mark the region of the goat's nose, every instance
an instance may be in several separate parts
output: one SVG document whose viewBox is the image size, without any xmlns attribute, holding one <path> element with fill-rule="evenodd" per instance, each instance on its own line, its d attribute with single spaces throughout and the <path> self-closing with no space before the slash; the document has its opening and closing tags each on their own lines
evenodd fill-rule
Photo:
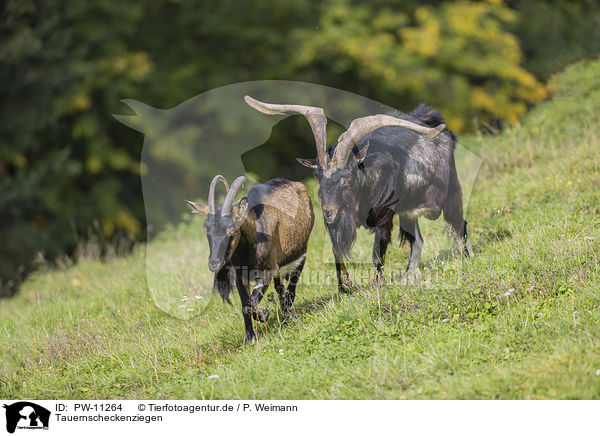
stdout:
<svg viewBox="0 0 600 436">
<path fill-rule="evenodd" d="M 210 259 L 209 260 L 209 269 L 213 272 L 218 272 L 218 271 L 220 268 L 221 264 L 220 260 Z"/>
<path fill-rule="evenodd" d="M 323 209 L 323 213 L 325 221 L 329 224 L 333 222 L 335 219 L 337 215 L 338 211 L 338 209 L 334 208 L 326 207 L 324 208 Z"/>
</svg>

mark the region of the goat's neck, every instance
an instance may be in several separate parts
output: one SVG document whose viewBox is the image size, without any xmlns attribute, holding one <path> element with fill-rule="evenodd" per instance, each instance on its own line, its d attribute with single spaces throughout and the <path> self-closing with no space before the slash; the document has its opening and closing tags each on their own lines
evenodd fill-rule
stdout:
<svg viewBox="0 0 600 436">
<path fill-rule="evenodd" d="M 358 214 L 361 221 L 366 220 L 370 211 L 376 211 L 383 207 L 392 207 L 398 199 L 395 190 L 395 178 L 389 173 L 389 177 L 385 177 L 379 172 L 364 173 L 359 175 Z"/>
<path fill-rule="evenodd" d="M 254 244 L 255 240 L 255 235 L 256 231 L 255 224 L 255 220 L 249 216 L 242 224 L 240 228 L 241 235 L 240 236 L 240 244 L 244 240 L 250 244 Z"/>
</svg>

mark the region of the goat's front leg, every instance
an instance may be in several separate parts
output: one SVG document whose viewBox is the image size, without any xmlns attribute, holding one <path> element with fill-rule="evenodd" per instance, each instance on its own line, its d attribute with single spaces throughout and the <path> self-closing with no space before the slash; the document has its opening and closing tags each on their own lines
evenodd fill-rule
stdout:
<svg viewBox="0 0 600 436">
<path fill-rule="evenodd" d="M 246 283 L 242 276 L 239 270 L 236 275 L 236 284 L 240 298 L 242 306 L 242 312 L 244 320 L 245 327 L 245 331 L 244 344 L 248 343 L 252 343 L 255 341 L 256 337 L 253 330 L 252 321 L 250 298 L 247 290 Z"/>
<path fill-rule="evenodd" d="M 339 292 L 344 293 L 352 293 L 353 289 L 353 286 L 350 280 L 348 272 L 343 260 L 343 256 L 340 252 L 339 254 L 334 248 L 333 252 L 335 261 Z"/>
<path fill-rule="evenodd" d="M 251 312 L 253 318 L 258 321 L 263 322 L 267 322 L 269 315 L 269 311 L 265 309 L 260 309 L 258 305 L 262 299 L 270 283 L 273 273 L 271 270 L 266 270 L 262 271 L 258 271 L 258 276 L 256 279 L 256 284 L 254 287 L 253 292 L 250 298 Z"/>
<path fill-rule="evenodd" d="M 252 309 L 252 315 L 256 321 L 266 322 L 269 316 L 269 311 L 261 309 L 258 306 L 266 291 L 272 279 L 276 266 L 273 261 L 272 245 L 272 238 L 268 236 L 268 231 L 261 231 L 257 239 L 255 248 L 256 252 L 256 270 L 251 273 L 256 283 L 254 287 L 250 302 Z"/>
<path fill-rule="evenodd" d="M 376 280 L 377 282 L 381 281 L 385 262 L 385 258 L 388 245 L 391 240 L 391 234 L 393 227 L 393 212 L 391 211 L 383 217 L 377 225 L 375 231 L 375 238 L 374 240 L 372 257 L 374 266 L 376 270 Z"/>
</svg>

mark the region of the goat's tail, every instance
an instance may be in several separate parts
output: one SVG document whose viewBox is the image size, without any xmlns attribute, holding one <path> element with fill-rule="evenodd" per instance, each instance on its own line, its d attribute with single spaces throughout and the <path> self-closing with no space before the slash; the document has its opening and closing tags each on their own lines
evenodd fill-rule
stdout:
<svg viewBox="0 0 600 436">
<path fill-rule="evenodd" d="M 436 111 L 429 106 L 421 103 L 408 115 L 420 121 L 424 124 L 430 127 L 436 127 L 445 122 L 440 112 Z"/>
<path fill-rule="evenodd" d="M 429 106 L 425 104 L 421 103 L 412 111 L 409 115 L 415 119 L 430 127 L 436 127 L 445 122 L 444 121 L 442 114 Z M 453 132 L 448 130 L 453 140 L 455 147 L 457 139 Z"/>
</svg>

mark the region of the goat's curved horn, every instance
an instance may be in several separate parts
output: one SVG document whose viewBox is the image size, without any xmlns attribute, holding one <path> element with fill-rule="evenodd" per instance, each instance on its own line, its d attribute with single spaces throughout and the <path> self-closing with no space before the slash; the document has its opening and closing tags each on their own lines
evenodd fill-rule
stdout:
<svg viewBox="0 0 600 436">
<path fill-rule="evenodd" d="M 221 211 L 221 215 L 227 215 L 231 214 L 233 203 L 238 190 L 245 184 L 246 179 L 244 176 L 240 176 L 233 181 L 224 201 Z"/>
<path fill-rule="evenodd" d="M 310 125 L 315 139 L 317 152 L 319 163 L 322 167 L 326 167 L 327 163 L 326 141 L 327 137 L 326 132 L 327 119 L 322 108 L 309 106 L 285 104 L 272 104 L 261 102 L 249 96 L 245 96 L 246 103 L 253 108 L 263 113 L 271 115 L 277 115 L 300 114 L 304 115 Z"/>
<path fill-rule="evenodd" d="M 355 119 L 351 123 L 349 128 L 339 137 L 332 161 L 335 168 L 343 168 L 346 164 L 353 147 L 361 138 L 372 131 L 385 126 L 397 126 L 407 128 L 425 136 L 430 139 L 435 137 L 445 129 L 446 125 L 442 124 L 433 128 L 420 125 L 410 121 L 387 115 L 379 114 Z"/>
<path fill-rule="evenodd" d="M 221 175 L 216 175 L 213 179 L 210 186 L 209 190 L 208 199 L 209 213 L 214 215 L 215 211 L 215 192 L 216 184 L 221 180 L 225 186 L 227 192 L 229 191 L 229 187 L 228 183 L 225 178 Z"/>
</svg>

